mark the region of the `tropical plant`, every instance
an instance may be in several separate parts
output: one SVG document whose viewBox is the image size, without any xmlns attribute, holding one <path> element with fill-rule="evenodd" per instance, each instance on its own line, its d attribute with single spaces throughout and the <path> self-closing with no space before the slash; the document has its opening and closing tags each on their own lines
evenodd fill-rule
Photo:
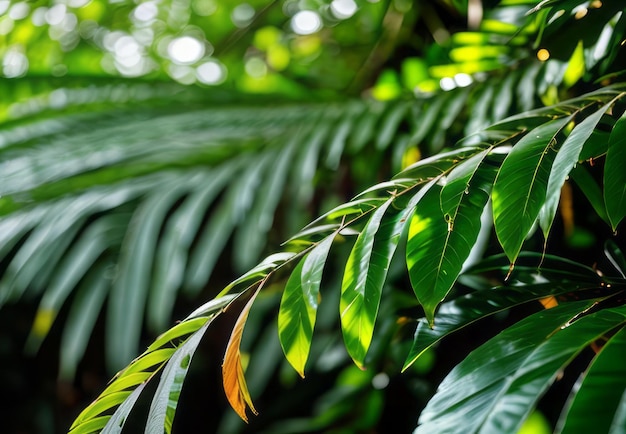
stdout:
<svg viewBox="0 0 626 434">
<path fill-rule="evenodd" d="M 330 100 L 320 91 L 317 102 L 302 103 L 300 93 L 290 86 L 290 100 L 234 94 L 200 93 L 158 82 L 126 80 L 89 89 L 44 87 L 45 99 L 30 92 L 25 102 L 11 108 L 12 119 L 1 132 L 5 170 L 2 197 L 2 301 L 42 294 L 29 342 L 37 348 L 68 299 L 73 301 L 64 330 L 61 373 L 72 377 L 107 295 L 107 348 L 111 368 L 126 364 L 139 344 L 145 315 L 154 332 L 167 325 L 179 290 L 198 297 L 233 232 L 232 250 L 239 270 L 248 270 L 159 337 L 121 371 L 95 401 L 76 418 L 70 433 L 119 432 L 132 423 L 149 393 L 153 395 L 145 421 L 145 432 L 170 432 L 192 361 L 203 338 L 225 314 L 237 313 L 222 363 L 223 388 L 230 404 L 243 421 L 256 412 L 246 378 L 262 389 L 281 363 L 262 330 L 275 331 L 287 361 L 302 378 L 330 350 L 343 346 L 358 369 L 372 368 L 364 383 L 340 377 L 316 415 L 270 427 L 271 432 L 307 432 L 340 427 L 348 411 L 339 402 L 392 369 L 408 372 L 436 348 L 468 329 L 480 332 L 482 341 L 450 371 L 417 419 L 417 432 L 517 432 L 553 383 L 565 383 L 569 394 L 555 428 L 559 433 L 591 429 L 618 433 L 626 427 L 626 388 L 624 382 L 626 261 L 615 234 L 626 213 L 626 180 L 623 173 L 626 84 L 620 82 L 626 22 L 622 5 L 606 2 L 506 0 L 483 9 L 470 2 L 447 2 L 447 7 L 468 18 L 468 31 L 454 33 L 446 40 L 437 31 L 425 57 L 405 59 L 398 71 L 384 70 L 370 93 L 378 99 Z M 550 246 L 556 232 L 575 235 L 574 215 L 601 225 L 607 261 L 593 268 Z M 286 227 L 269 241 L 296 232 L 278 252 L 251 266 L 267 249 L 267 234 L 274 221 Z M 280 202 L 331 210 L 304 226 L 302 212 L 284 212 Z M 339 185 L 338 168 L 349 170 L 355 181 L 346 189 L 323 188 L 324 181 Z M 416 18 L 396 3 L 372 15 Z M 347 426 L 354 431 L 376 425 L 377 410 Z M 380 407 L 375 394 L 367 394 L 363 412 Z M 437 11 L 426 3 L 420 11 L 431 25 Z M 246 361 L 246 334 L 259 340 Z M 342 330 L 342 346 L 329 336 L 334 328 Z M 403 85 L 416 91 L 413 97 L 400 97 Z M 283 75 L 300 82 L 296 67 Z"/>
</svg>

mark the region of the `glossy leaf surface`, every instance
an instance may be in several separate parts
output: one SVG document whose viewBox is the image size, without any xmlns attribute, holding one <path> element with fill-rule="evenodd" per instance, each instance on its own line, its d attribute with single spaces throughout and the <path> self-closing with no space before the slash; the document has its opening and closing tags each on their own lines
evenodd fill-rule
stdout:
<svg viewBox="0 0 626 434">
<path fill-rule="evenodd" d="M 599 432 L 610 432 L 611 425 L 619 410 L 620 403 L 626 390 L 626 364 L 623 357 L 626 353 L 626 329 L 622 327 L 615 335 L 610 337 L 593 360 L 587 372 L 583 373 L 579 383 L 572 390 L 572 403 L 562 416 L 562 420 L 564 424 L 558 432 L 562 433 Z"/>
<path fill-rule="evenodd" d="M 623 114 L 616 124 L 611 133 L 609 140 L 609 147 L 606 158 L 604 177 L 604 199 L 609 220 L 614 231 L 626 214 L 626 170 L 624 170 L 624 161 L 626 161 L 626 114 Z"/>
<path fill-rule="evenodd" d="M 287 360 L 303 378 L 305 365 L 308 358 L 317 312 L 319 300 L 319 291 L 324 265 L 337 232 L 327 237 L 311 250 L 299 263 L 293 271 L 285 287 L 281 301 L 278 317 L 278 329 L 280 342 Z"/>
<path fill-rule="evenodd" d="M 551 169 L 547 186 L 546 200 L 541 210 L 540 217 L 540 224 L 546 239 L 549 232 L 558 206 L 561 188 L 571 170 L 579 162 L 579 156 L 584 145 L 594 131 L 597 125 L 606 111 L 610 108 L 613 102 L 610 102 L 575 126 L 560 148 L 555 158 Z"/>
<path fill-rule="evenodd" d="M 572 117 L 564 117 L 546 123 L 532 130 L 515 144 L 511 151 L 502 164 L 494 184 L 492 193 L 494 224 L 498 239 L 510 261 L 514 263 L 525 239 L 537 218 L 546 198 L 546 190 L 552 164 L 556 154 L 554 149 L 556 137 Z"/>
<path fill-rule="evenodd" d="M 473 433 L 478 432 L 515 432 L 532 409 L 541 395 L 570 360 L 584 348 L 608 331 L 621 324 L 626 320 L 624 309 L 608 309 L 575 319 L 594 305 L 591 301 L 569 303 L 529 316 L 501 333 L 473 352 L 444 379 L 435 395 L 421 415 L 416 433 L 445 432 Z"/>
<path fill-rule="evenodd" d="M 417 297 L 424 309 L 428 321 L 432 326 L 436 308 L 450 290 L 461 270 L 479 233 L 481 225 L 480 218 L 488 199 L 491 186 L 496 173 L 494 169 L 487 166 L 480 168 L 487 151 L 483 151 L 457 166 L 448 177 L 449 182 L 442 189 L 434 188 L 428 191 L 413 215 L 410 223 L 407 244 L 406 259 L 412 286 Z"/>
</svg>

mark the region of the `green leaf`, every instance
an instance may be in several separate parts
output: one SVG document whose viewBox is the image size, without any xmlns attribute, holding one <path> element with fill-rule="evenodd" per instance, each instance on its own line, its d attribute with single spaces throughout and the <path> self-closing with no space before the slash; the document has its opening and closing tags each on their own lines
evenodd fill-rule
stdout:
<svg viewBox="0 0 626 434">
<path fill-rule="evenodd" d="M 522 244 L 529 233 L 545 202 L 547 185 L 553 160 L 556 154 L 554 150 L 556 137 L 571 119 L 571 116 L 550 121 L 534 129 L 517 142 L 503 162 L 495 181 L 492 194 L 494 223 L 495 228 L 498 239 L 510 261 L 514 263 L 521 249 Z"/>
<path fill-rule="evenodd" d="M 615 125 L 609 138 L 609 144 L 604 171 L 604 200 L 608 217 L 614 232 L 626 213 L 626 172 L 624 169 L 624 163 L 626 160 L 626 114 L 625 112 Z"/>
<path fill-rule="evenodd" d="M 433 324 L 435 309 L 444 298 L 456 280 L 478 236 L 481 225 L 481 214 L 488 200 L 491 186 L 496 174 L 495 169 L 486 164 L 480 167 L 489 151 L 483 151 L 460 164 L 450 173 L 447 184 L 440 190 L 433 188 L 425 195 L 410 222 L 406 253 L 407 265 L 412 286 L 418 300 L 423 307 L 429 324 Z"/>
<path fill-rule="evenodd" d="M 224 198 L 220 202 L 206 225 L 198 236 L 195 246 L 190 254 L 189 265 L 185 283 L 186 289 L 190 294 L 195 295 L 203 288 L 212 272 L 218 259 L 223 252 L 224 247 L 236 226 L 246 214 L 254 200 L 259 181 L 270 160 L 271 155 L 265 154 L 260 156 L 254 155 L 245 155 L 241 157 L 247 165 L 252 161 L 256 162 L 251 167 L 240 175 L 231 180 Z"/>
<path fill-rule="evenodd" d="M 626 278 L 626 258 L 621 250 L 616 243 L 612 240 L 607 240 L 604 246 L 604 250 L 605 254 L 611 263 L 615 268 L 621 276 L 622 278 Z"/>
<path fill-rule="evenodd" d="M 93 422 L 94 419 L 98 416 L 121 404 L 132 393 L 129 391 L 121 391 L 117 392 L 113 392 L 106 395 L 102 395 L 95 401 L 83 410 L 71 426 L 71 432 L 82 425 L 87 425 Z M 91 432 L 89 431 L 82 431 L 78 430 L 77 432 Z"/>
<path fill-rule="evenodd" d="M 106 267 L 98 267 L 87 275 L 77 292 L 76 297 L 72 305 L 62 333 L 59 368 L 59 377 L 66 380 L 73 379 L 79 362 L 84 354 L 88 344 L 99 313 L 109 292 L 110 280 L 105 277 Z"/>
<path fill-rule="evenodd" d="M 606 342 L 587 370 L 572 390 L 569 408 L 566 408 L 561 416 L 561 428 L 556 431 L 563 434 L 589 432 L 610 432 L 613 416 L 617 414 L 622 397 L 626 390 L 626 363 L 624 363 L 624 354 L 626 354 L 626 329 L 622 328 Z"/>
<path fill-rule="evenodd" d="M 214 309 L 213 303 L 216 301 L 221 299 L 235 288 L 244 285 L 250 287 L 262 281 L 270 272 L 293 258 L 297 254 L 293 252 L 282 252 L 268 256 L 256 266 L 226 286 L 218 295 L 214 301 L 210 301 L 205 305 L 195 310 L 189 317 L 204 315 L 202 312 L 209 308 Z"/>
<path fill-rule="evenodd" d="M 278 328 L 280 343 L 287 359 L 296 371 L 304 378 L 304 370 L 309 354 L 317 312 L 320 286 L 324 266 L 337 231 L 328 236 L 316 246 L 300 261 L 293 271 L 287 283 L 282 296 L 278 317 Z"/>
<path fill-rule="evenodd" d="M 431 328 L 427 320 L 423 318 L 419 321 L 415 332 L 411 349 L 404 364 L 403 371 L 409 368 L 424 352 L 449 335 L 477 321 L 521 304 L 544 298 L 597 287 L 598 285 L 577 281 L 575 282 L 551 282 L 481 290 L 466 295 L 442 304 L 437 312 L 435 326 Z M 520 266 L 516 266 L 514 274 L 519 271 Z M 535 276 L 538 280 L 541 275 L 536 272 Z M 515 275 L 511 275 L 511 280 L 515 281 Z"/>
<path fill-rule="evenodd" d="M 160 432 L 171 433 L 173 421 L 183 384 L 189 369 L 194 354 L 211 321 L 209 320 L 183 343 L 171 357 L 165 366 L 151 404 L 145 428 L 145 434 Z"/>
<path fill-rule="evenodd" d="M 421 194 L 417 194 L 401 212 L 388 216 L 386 214 L 394 199 L 393 197 L 378 208 L 371 216 L 357 240 L 348 258 L 344 272 L 340 302 L 340 313 L 342 330 L 345 344 L 349 354 L 359 368 L 363 368 L 365 356 L 371 342 L 383 287 L 391 260 L 399 241 L 400 236 L 408 218 Z"/>
<path fill-rule="evenodd" d="M 449 170 L 461 161 L 475 155 L 481 148 L 468 146 L 452 150 L 453 151 L 443 152 L 421 160 L 411 165 L 399 173 L 394 178 L 406 179 L 406 178 L 422 180 L 427 179 L 431 179 L 441 175 Z"/>
<path fill-rule="evenodd" d="M 147 348 L 146 352 L 154 351 L 168 344 L 172 343 L 177 344 L 176 340 L 180 338 L 196 332 L 202 328 L 210 319 L 209 317 L 204 316 L 186 320 L 177 324 L 162 334 Z"/>
<path fill-rule="evenodd" d="M 585 166 L 581 164 L 571 171 L 570 176 L 571 178 L 584 194 L 598 216 L 608 224 L 610 224 L 604 201 L 603 200 L 603 194 L 597 182 L 589 172 Z"/>
<path fill-rule="evenodd" d="M 88 434 L 92 433 L 99 432 L 103 429 L 109 420 L 110 420 L 111 416 L 102 416 L 91 419 L 85 423 L 75 427 L 70 430 L 68 434 Z"/>
<path fill-rule="evenodd" d="M 152 196 L 143 203 L 134 216 L 124 241 L 120 271 L 114 283 L 109 300 L 107 328 L 106 332 L 107 354 L 107 362 L 110 368 L 118 369 L 128 363 L 138 351 L 144 312 L 150 286 L 150 274 L 159 233 L 161 229 L 163 222 L 171 208 L 183 193 L 184 186 L 180 181 L 169 186 L 161 192 Z"/>
<path fill-rule="evenodd" d="M 547 238 L 556 213 L 559 201 L 561 189 L 567 177 L 574 166 L 578 163 L 580 154 L 584 145 L 591 136 L 602 117 L 614 102 L 612 101 L 607 104 L 575 126 L 559 150 L 554 160 L 547 185 L 546 200 L 540 212 L 539 221 L 545 238 Z"/>
<path fill-rule="evenodd" d="M 579 352 L 607 332 L 626 321 L 626 311 L 623 307 L 603 310 L 578 318 L 593 306 L 594 302 L 585 301 L 569 303 L 539 312 L 526 318 L 505 330 L 471 353 L 465 360 L 455 367 L 440 385 L 437 392 L 421 414 L 416 434 L 437 433 L 516 432 L 533 409 L 538 399 L 560 372 Z"/>
<path fill-rule="evenodd" d="M 148 301 L 147 314 L 148 323 L 152 330 L 160 331 L 166 328 L 170 320 L 178 289 L 182 286 L 191 247 L 208 209 L 233 174 L 240 168 L 241 164 L 232 164 L 228 162 L 196 178 L 199 185 L 184 201 L 167 221 L 162 239 L 158 246 L 154 263 L 154 272 L 153 287 Z"/>
<path fill-rule="evenodd" d="M 140 383 L 125 400 L 116 410 L 107 422 L 102 431 L 101 434 L 121 434 L 125 423 L 136 402 L 141 394 L 147 383 Z"/>
<path fill-rule="evenodd" d="M 307 231 L 323 222 L 327 220 L 333 221 L 337 220 L 341 221 L 342 217 L 353 216 L 359 216 L 374 209 L 378 206 L 384 203 L 386 199 L 382 198 L 364 198 L 350 201 L 340 205 L 332 209 L 305 226 L 302 231 L 291 239 L 299 238 L 303 232 Z"/>
</svg>

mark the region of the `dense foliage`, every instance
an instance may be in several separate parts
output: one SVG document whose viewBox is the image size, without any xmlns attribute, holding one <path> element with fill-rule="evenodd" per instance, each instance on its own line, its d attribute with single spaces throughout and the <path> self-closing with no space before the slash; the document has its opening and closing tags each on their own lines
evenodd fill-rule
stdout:
<svg viewBox="0 0 626 434">
<path fill-rule="evenodd" d="M 0 304 L 37 302 L 26 347 L 33 352 L 58 333 L 60 379 L 74 380 L 95 337 L 103 333 L 108 370 L 118 374 L 72 424 L 70 433 L 133 431 L 143 425 L 146 432 L 176 432 L 199 359 L 221 371 L 226 400 L 252 430 L 291 432 L 384 430 L 390 419 L 415 432 L 517 432 L 547 412 L 555 432 L 623 432 L 626 428 L 626 267 L 621 230 L 626 213 L 624 48 L 626 16 L 619 2 L 566 0 L 479 2 L 333 2 L 214 3 L 209 1 L 121 3 L 111 8 L 97 1 L 49 5 L 8 4 L 1 25 L 5 101 L 1 101 Z M 248 429 L 229 415 L 207 426 L 229 433 Z M 400 391 L 412 407 L 391 412 L 384 402 Z M 208 401 L 219 392 L 194 389 L 197 400 Z M 139 347 L 159 334 L 137 358 Z M 201 353 L 209 339 L 211 354 Z"/>
</svg>

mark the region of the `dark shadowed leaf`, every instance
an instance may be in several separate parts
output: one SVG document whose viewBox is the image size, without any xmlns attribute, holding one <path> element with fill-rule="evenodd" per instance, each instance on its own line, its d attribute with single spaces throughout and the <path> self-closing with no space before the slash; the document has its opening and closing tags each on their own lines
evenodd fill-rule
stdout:
<svg viewBox="0 0 626 434">
<path fill-rule="evenodd" d="M 570 406 L 566 408 L 561 417 L 561 425 L 556 432 L 567 434 L 586 432 L 610 432 L 611 425 L 619 411 L 620 403 L 626 390 L 626 363 L 624 363 L 624 354 L 626 354 L 626 329 L 622 327 L 616 334 L 609 338 L 594 359 L 587 371 L 583 373 L 578 383 L 573 387 L 570 399 Z"/>
<path fill-rule="evenodd" d="M 516 432 L 535 406 L 538 399 L 554 380 L 559 372 L 583 349 L 607 332 L 626 321 L 626 310 L 622 308 L 604 309 L 577 319 L 577 315 L 584 314 L 595 302 L 584 301 L 568 303 L 530 316 L 510 327 L 474 351 L 449 374 L 440 385 L 437 392 L 421 415 L 416 433 L 439 433 Z"/>
<path fill-rule="evenodd" d="M 431 182 L 411 198 L 405 208 L 399 212 L 390 215 L 390 208 L 395 198 L 393 197 L 383 204 L 374 212 L 356 241 L 346 263 L 342 284 L 340 306 L 341 326 L 347 350 L 358 367 L 363 368 L 366 355 L 371 342 L 383 288 L 391 260 L 393 256 L 404 228 L 415 206 L 432 184 Z"/>
<path fill-rule="evenodd" d="M 609 220 L 614 231 L 626 214 L 626 170 L 624 170 L 624 163 L 626 160 L 626 113 L 624 113 L 614 126 L 609 139 L 609 147 L 606 158 L 604 177 L 604 199 Z"/>
<path fill-rule="evenodd" d="M 146 423 L 145 430 L 146 434 L 164 431 L 168 434 L 171 433 L 173 421 L 181 391 L 194 354 L 211 321 L 209 319 L 201 328 L 196 331 L 182 344 L 170 358 L 165 366 L 151 404 Z"/>
</svg>

